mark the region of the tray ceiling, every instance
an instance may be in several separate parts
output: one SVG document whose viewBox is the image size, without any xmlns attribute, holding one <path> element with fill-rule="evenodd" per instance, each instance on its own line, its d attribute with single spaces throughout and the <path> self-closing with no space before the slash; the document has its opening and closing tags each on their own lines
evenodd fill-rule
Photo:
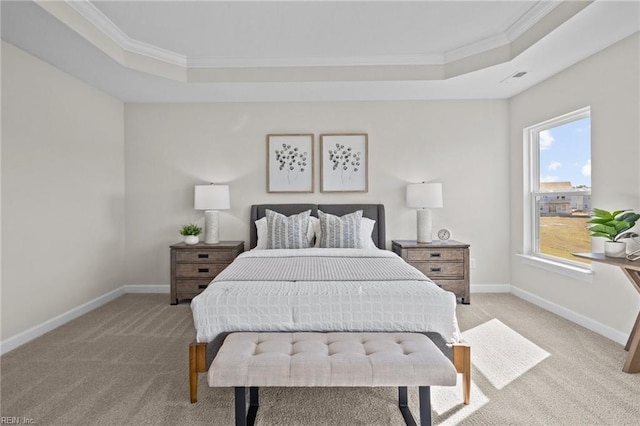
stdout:
<svg viewBox="0 0 640 426">
<path fill-rule="evenodd" d="M 2 38 L 124 101 L 149 102 L 416 99 L 499 98 L 511 96 L 639 30 L 639 2 L 480 1 L 370 2 L 120 1 L 2 1 Z M 509 78 L 517 72 L 527 72 L 522 78 Z"/>
<path fill-rule="evenodd" d="M 510 42 L 556 7 L 558 3 L 532 1 L 494 2 L 455 2 L 184 2 L 100 2 L 75 4 L 89 15 L 91 6 L 97 9 L 105 26 L 111 24 L 129 38 L 164 50 L 186 59 L 187 64 L 251 65 L 255 66 L 286 63 L 297 65 L 336 62 L 340 64 L 383 63 L 403 63 L 408 60 L 426 63 L 444 63 L 446 58 L 475 53 Z"/>
</svg>

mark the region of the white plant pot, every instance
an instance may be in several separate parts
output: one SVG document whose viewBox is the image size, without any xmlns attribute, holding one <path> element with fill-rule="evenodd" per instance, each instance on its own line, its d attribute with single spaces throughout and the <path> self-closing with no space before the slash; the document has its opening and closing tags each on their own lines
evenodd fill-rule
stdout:
<svg viewBox="0 0 640 426">
<path fill-rule="evenodd" d="M 604 253 L 606 257 L 624 258 L 626 255 L 626 243 L 618 241 L 615 242 L 611 241 L 604 241 Z"/>
<path fill-rule="evenodd" d="M 184 243 L 185 241 L 185 244 L 193 245 L 198 243 L 199 241 L 199 237 L 197 236 L 191 235 L 187 235 L 189 236 L 185 236 Z"/>
</svg>

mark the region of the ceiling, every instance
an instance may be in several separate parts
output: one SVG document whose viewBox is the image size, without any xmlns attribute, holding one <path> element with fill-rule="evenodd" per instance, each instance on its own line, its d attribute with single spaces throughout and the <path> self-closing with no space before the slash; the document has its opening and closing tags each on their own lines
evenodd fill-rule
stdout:
<svg viewBox="0 0 640 426">
<path fill-rule="evenodd" d="M 477 1 L 360 2 L 130 1 L 1 1 L 2 39 L 126 102 L 307 101 L 508 98 L 640 30 L 640 2 L 636 1 Z M 522 78 L 510 77 L 519 72 L 527 72 Z"/>
<path fill-rule="evenodd" d="M 301 65 L 322 64 L 345 65 L 363 62 L 400 62 L 406 60 L 418 60 L 440 63 L 444 54 L 496 36 L 503 36 L 518 20 L 543 3 L 529 1 L 496 3 L 462 2 L 435 3 L 375 2 L 368 4 L 361 2 L 324 3 L 318 2 L 285 2 L 281 3 L 217 2 L 94 2 L 94 6 L 124 34 L 134 40 L 172 52 L 187 59 L 187 64 L 234 65 L 261 66 L 267 64 L 282 64 Z M 547 3 L 540 16 L 552 9 L 555 4 Z"/>
</svg>

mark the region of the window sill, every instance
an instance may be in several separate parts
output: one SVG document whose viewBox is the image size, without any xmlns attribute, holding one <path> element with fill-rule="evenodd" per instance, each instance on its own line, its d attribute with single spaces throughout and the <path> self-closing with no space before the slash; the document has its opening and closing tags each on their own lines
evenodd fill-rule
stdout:
<svg viewBox="0 0 640 426">
<path fill-rule="evenodd" d="M 589 268 L 583 268 L 578 266 L 574 266 L 552 260 L 530 255 L 518 254 L 516 255 L 521 258 L 522 263 L 535 267 L 566 276 L 572 278 L 590 283 L 593 281 L 594 272 Z"/>
</svg>

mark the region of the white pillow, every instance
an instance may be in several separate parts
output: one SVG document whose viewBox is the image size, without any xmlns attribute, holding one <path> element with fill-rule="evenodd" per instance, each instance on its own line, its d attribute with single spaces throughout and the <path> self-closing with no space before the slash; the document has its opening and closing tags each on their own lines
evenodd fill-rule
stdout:
<svg viewBox="0 0 640 426">
<path fill-rule="evenodd" d="M 360 244 L 362 248 L 367 249 L 377 249 L 377 247 L 373 241 L 371 237 L 375 223 L 375 220 L 363 217 L 360 224 Z M 313 231 L 315 234 L 315 247 L 319 247 L 320 237 L 321 231 L 320 226 L 320 222 L 318 218 L 312 216 L 310 219 L 310 225 L 313 225 Z M 265 225 L 265 233 L 266 231 L 266 223 Z"/>
<path fill-rule="evenodd" d="M 312 216 L 308 219 L 311 219 L 309 223 L 314 236 L 315 236 L 315 243 L 314 247 L 319 247 L 320 235 L 321 233 L 320 222 L 319 218 L 315 217 L 316 216 Z"/>
<path fill-rule="evenodd" d="M 255 223 L 257 230 L 257 244 L 255 249 L 267 249 L 268 231 L 267 221 L 266 216 L 260 219 L 255 221 Z M 313 223 L 317 221 L 317 226 L 319 230 L 319 220 L 314 217 L 310 217 L 309 225 L 307 232 L 307 239 L 309 242 L 309 246 L 313 247 L 314 230 L 315 230 Z"/>
<path fill-rule="evenodd" d="M 360 234 L 361 242 L 361 247 L 367 249 L 376 249 L 377 247 L 372 239 L 372 234 L 375 223 L 375 220 L 363 217 L 361 221 L 361 236 Z"/>
</svg>

